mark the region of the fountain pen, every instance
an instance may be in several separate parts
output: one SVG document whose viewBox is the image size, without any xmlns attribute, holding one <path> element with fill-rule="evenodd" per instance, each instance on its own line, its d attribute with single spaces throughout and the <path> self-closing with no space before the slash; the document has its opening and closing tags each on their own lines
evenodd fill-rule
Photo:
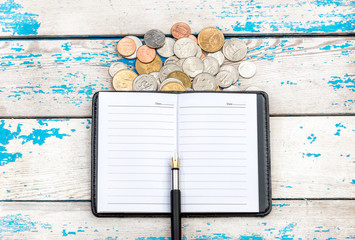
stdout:
<svg viewBox="0 0 355 240">
<path fill-rule="evenodd" d="M 181 215 L 180 217 L 181 209 L 181 196 L 179 188 L 179 164 L 177 155 L 176 156 L 176 153 L 172 159 L 172 187 L 170 196 L 171 198 L 171 240 L 181 240 Z"/>
</svg>

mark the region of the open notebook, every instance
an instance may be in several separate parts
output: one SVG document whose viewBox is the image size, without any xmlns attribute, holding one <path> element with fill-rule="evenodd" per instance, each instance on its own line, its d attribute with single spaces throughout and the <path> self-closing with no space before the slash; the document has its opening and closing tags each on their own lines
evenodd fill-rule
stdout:
<svg viewBox="0 0 355 240">
<path fill-rule="evenodd" d="M 203 92 L 170 93 L 166 92 L 99 92 L 94 96 L 93 111 L 93 174 L 92 205 L 94 214 L 98 216 L 154 215 L 162 215 L 170 213 L 171 159 L 176 150 L 179 157 L 180 171 L 181 211 L 187 215 L 197 215 L 208 213 L 215 215 L 246 213 L 256 215 L 263 215 L 269 211 L 271 203 L 269 176 L 268 119 L 266 95 L 261 93 Z"/>
</svg>

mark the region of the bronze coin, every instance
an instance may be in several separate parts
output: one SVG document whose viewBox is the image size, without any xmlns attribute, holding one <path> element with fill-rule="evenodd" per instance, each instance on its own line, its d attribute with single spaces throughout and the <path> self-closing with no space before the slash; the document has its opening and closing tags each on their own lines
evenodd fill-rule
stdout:
<svg viewBox="0 0 355 240">
<path fill-rule="evenodd" d="M 139 47 L 137 51 L 137 56 L 138 60 L 139 60 L 143 63 L 149 63 L 153 61 L 156 55 L 156 50 L 147 46 L 148 45 L 144 45 L 140 47 Z"/>
<path fill-rule="evenodd" d="M 161 88 L 161 91 L 186 91 L 186 90 L 185 86 L 179 83 L 175 82 L 171 82 L 166 84 Z"/>
<path fill-rule="evenodd" d="M 137 74 L 131 70 L 125 69 L 119 71 L 114 75 L 113 80 L 113 86 L 116 91 L 120 91 L 121 90 L 125 91 L 129 91 L 133 90 L 133 81 L 137 76 Z"/>
<path fill-rule="evenodd" d="M 120 55 L 124 56 L 122 57 L 126 57 L 130 56 L 135 53 L 136 48 L 136 44 L 135 44 L 134 40 L 126 37 L 122 39 L 117 43 L 117 49 Z"/>
<path fill-rule="evenodd" d="M 201 48 L 203 50 L 207 52 L 215 52 L 219 50 L 223 47 L 224 41 L 224 37 L 223 32 L 218 29 L 214 27 L 207 27 L 202 30 L 198 35 L 198 44 Z"/>
<path fill-rule="evenodd" d="M 136 63 L 135 65 L 136 69 L 139 74 L 147 74 L 153 72 L 159 72 L 162 67 L 162 62 L 161 58 L 157 55 L 156 55 L 153 61 L 149 63 L 145 63 L 141 62 L 138 58 L 136 61 Z"/>
<path fill-rule="evenodd" d="M 171 72 L 167 77 L 168 78 L 175 78 L 179 80 L 183 83 L 185 87 L 191 88 L 192 85 L 190 77 L 184 72 L 180 71 L 173 71 L 175 72 Z"/>
<path fill-rule="evenodd" d="M 185 23 L 181 22 L 177 22 L 179 23 L 174 24 L 171 29 L 171 33 L 174 38 L 179 39 L 185 37 L 189 37 L 189 36 L 191 33 L 191 29 L 189 25 Z"/>
</svg>

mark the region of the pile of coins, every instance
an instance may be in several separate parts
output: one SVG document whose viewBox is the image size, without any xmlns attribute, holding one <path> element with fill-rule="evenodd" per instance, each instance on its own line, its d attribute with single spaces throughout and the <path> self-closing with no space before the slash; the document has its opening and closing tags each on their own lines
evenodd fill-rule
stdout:
<svg viewBox="0 0 355 240">
<path fill-rule="evenodd" d="M 233 62 L 241 61 L 247 55 L 247 46 L 242 40 L 234 38 L 226 39 L 221 31 L 214 27 L 205 28 L 198 34 L 197 38 L 191 34 L 191 30 L 188 24 L 180 22 L 173 25 L 171 29 L 171 33 L 173 38 L 165 36 L 163 32 L 157 29 L 152 29 L 145 33 L 144 38 L 144 45 L 138 37 L 132 36 L 127 36 L 121 39 L 117 45 L 117 50 L 120 55 L 127 59 L 136 59 L 135 66 L 136 72 L 125 64 L 121 62 L 113 62 L 108 70 L 113 79 L 113 86 L 115 90 L 120 91 L 128 90 L 141 91 L 213 91 L 222 89 L 229 91 L 236 91 L 241 90 L 235 85 L 240 75 L 245 78 L 250 78 L 254 76 L 256 72 L 256 67 L 254 63 L 248 62 L 241 62 L 238 69 L 231 65 L 223 65 L 226 59 Z M 162 58 L 166 58 L 163 65 Z"/>
</svg>

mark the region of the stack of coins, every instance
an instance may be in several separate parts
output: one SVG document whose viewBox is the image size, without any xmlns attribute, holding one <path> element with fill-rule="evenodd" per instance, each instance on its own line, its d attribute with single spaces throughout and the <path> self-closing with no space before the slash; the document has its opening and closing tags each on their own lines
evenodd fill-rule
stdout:
<svg viewBox="0 0 355 240">
<path fill-rule="evenodd" d="M 222 89 L 226 91 L 237 91 L 241 89 L 236 85 L 240 74 L 244 78 L 250 78 L 254 76 L 256 72 L 256 67 L 254 63 L 250 62 L 241 62 L 238 69 L 231 65 L 225 64 L 225 59 L 234 62 L 240 61 L 244 59 L 247 53 L 247 46 L 242 40 L 234 38 L 226 39 L 221 31 L 214 27 L 205 28 L 198 34 L 197 38 L 191 34 L 191 30 L 188 24 L 180 22 L 173 25 L 171 29 L 171 34 L 173 38 L 165 36 L 163 32 L 157 29 L 149 30 L 144 36 L 144 45 L 139 38 L 132 36 L 127 36 L 121 39 L 117 45 L 117 50 L 120 55 L 127 59 L 135 59 L 135 71 L 123 63 L 119 62 L 113 62 L 109 69 L 109 73 L 113 78 L 113 86 L 115 90 L 120 91 L 193 91 L 218 91 Z M 162 58 L 165 59 L 164 64 Z"/>
</svg>

